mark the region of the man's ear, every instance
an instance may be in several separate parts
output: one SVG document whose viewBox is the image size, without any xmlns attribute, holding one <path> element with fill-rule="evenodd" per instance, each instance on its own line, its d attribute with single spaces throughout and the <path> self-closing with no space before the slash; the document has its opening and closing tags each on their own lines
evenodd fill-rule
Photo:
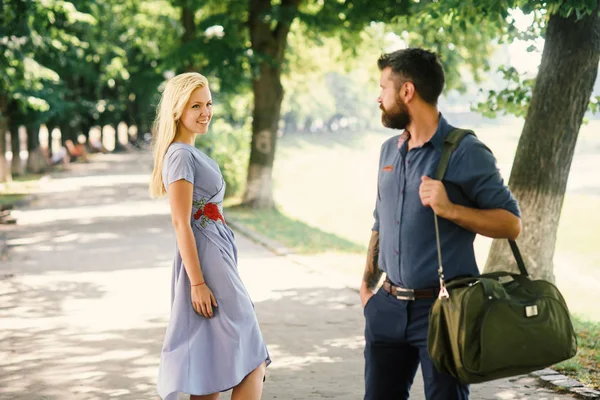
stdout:
<svg viewBox="0 0 600 400">
<path fill-rule="evenodd" d="M 403 84 L 401 91 L 403 97 L 406 103 L 410 101 L 415 97 L 416 93 L 416 89 L 413 82 L 408 81 Z"/>
</svg>

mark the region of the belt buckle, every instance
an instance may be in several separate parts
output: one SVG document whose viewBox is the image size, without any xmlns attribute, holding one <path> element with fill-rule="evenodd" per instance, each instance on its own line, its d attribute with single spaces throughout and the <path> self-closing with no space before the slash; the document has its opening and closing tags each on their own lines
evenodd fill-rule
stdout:
<svg viewBox="0 0 600 400">
<path fill-rule="evenodd" d="M 406 300 L 411 301 L 415 300 L 415 296 L 414 291 L 413 289 L 400 289 L 399 291 L 397 287 L 396 289 L 396 293 L 395 297 L 400 300 Z M 398 295 L 399 292 L 403 293 L 407 293 L 406 294 Z"/>
</svg>

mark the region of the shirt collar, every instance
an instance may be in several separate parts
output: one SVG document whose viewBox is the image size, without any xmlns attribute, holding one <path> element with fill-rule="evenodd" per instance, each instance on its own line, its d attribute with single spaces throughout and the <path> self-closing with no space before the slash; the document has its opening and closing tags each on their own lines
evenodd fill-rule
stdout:
<svg viewBox="0 0 600 400">
<path fill-rule="evenodd" d="M 439 115 L 439 120 L 437 130 L 429 141 L 424 144 L 430 143 L 435 149 L 440 151 L 442 150 L 444 141 L 447 135 L 452 128 L 440 112 Z M 398 149 L 400 149 L 404 146 L 406 141 L 410 138 L 409 132 L 405 131 L 398 137 Z"/>
</svg>

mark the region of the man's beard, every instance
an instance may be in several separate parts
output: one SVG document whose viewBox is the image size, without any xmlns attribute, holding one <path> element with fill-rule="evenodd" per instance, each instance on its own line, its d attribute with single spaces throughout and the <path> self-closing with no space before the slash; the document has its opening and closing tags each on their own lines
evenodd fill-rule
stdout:
<svg viewBox="0 0 600 400">
<path fill-rule="evenodd" d="M 386 110 L 381 104 L 380 108 L 382 111 L 382 124 L 386 127 L 393 129 L 403 130 L 408 126 L 411 121 L 410 115 L 406 106 L 402 101 L 403 100 L 398 99 L 395 106 L 390 110 Z"/>
</svg>

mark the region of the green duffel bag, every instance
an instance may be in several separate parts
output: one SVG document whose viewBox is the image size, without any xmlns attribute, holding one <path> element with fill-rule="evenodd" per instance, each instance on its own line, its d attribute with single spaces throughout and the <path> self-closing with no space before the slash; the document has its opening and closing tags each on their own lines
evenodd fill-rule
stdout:
<svg viewBox="0 0 600 400">
<path fill-rule="evenodd" d="M 567 306 L 558 289 L 552 284 L 543 280 L 531 280 L 515 242 L 509 242 L 521 274 L 499 272 L 456 279 L 448 282 L 444 281 L 437 216 L 434 216 L 438 253 L 440 284 L 440 295 L 433 305 L 429 315 L 428 350 L 434 365 L 439 371 L 449 374 L 466 384 L 477 383 L 527 373 L 550 366 L 574 356 L 577 350 L 577 342 Z M 448 135 L 435 178 L 441 180 L 444 175 L 450 155 L 464 135 L 471 132 L 457 130 Z"/>
</svg>

